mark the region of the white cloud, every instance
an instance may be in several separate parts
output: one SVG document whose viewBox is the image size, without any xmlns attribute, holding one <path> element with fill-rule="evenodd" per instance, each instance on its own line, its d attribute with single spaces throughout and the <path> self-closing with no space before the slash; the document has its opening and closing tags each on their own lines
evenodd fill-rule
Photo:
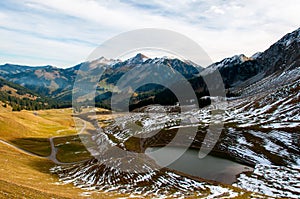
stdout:
<svg viewBox="0 0 300 199">
<path fill-rule="evenodd" d="M 250 56 L 256 52 L 264 50 L 286 33 L 298 28 L 300 16 L 300 5 L 297 0 L 289 0 L 285 1 L 277 0 L 270 1 L 248 0 L 217 0 L 207 1 L 201 0 L 197 1 L 181 0 L 150 0 L 143 2 L 136 0 L 109 0 L 105 1 L 87 0 L 53 0 L 49 1 L 31 0 L 15 1 L 11 0 L 0 3 L 0 45 L 1 62 L 17 62 L 21 64 L 53 64 L 64 67 L 83 61 L 93 49 L 104 41 L 122 32 L 140 28 L 165 28 L 182 33 L 199 43 L 208 53 L 214 61 L 236 54 L 244 53 Z"/>
</svg>

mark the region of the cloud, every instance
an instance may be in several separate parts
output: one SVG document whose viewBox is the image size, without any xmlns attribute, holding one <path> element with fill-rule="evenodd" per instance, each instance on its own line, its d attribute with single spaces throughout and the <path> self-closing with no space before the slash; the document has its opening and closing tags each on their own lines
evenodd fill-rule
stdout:
<svg viewBox="0 0 300 199">
<path fill-rule="evenodd" d="M 52 64 L 62 67 L 71 66 L 79 62 L 84 61 L 91 51 L 104 41 L 122 32 L 140 28 L 164 28 L 182 33 L 199 43 L 208 53 L 214 61 L 236 54 L 244 53 L 250 55 L 264 50 L 286 33 L 298 28 L 300 15 L 300 5 L 297 0 L 289 0 L 285 1 L 277 0 L 271 1 L 247 0 L 213 0 L 209 1 L 199 0 L 150 0 L 146 1 L 130 0 L 107 0 L 103 1 L 89 0 L 53 0 L 49 1 L 31 0 L 10 0 L 0 2 L 0 53 L 2 63 L 9 62 L 38 65 L 47 64 Z"/>
</svg>

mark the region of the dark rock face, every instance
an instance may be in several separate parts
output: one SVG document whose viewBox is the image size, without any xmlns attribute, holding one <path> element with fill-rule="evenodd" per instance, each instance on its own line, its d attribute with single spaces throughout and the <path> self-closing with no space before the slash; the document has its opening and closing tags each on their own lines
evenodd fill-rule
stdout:
<svg viewBox="0 0 300 199">
<path fill-rule="evenodd" d="M 226 88 L 232 88 L 241 86 L 245 87 L 273 74 L 279 74 L 286 70 L 290 70 L 294 69 L 299 66 L 300 62 L 300 28 L 293 32 L 286 35 L 267 49 L 267 50 L 261 53 L 257 53 L 256 55 L 249 58 L 243 55 L 235 56 L 227 58 L 208 67 L 213 70 L 218 69 L 223 79 Z"/>
<path fill-rule="evenodd" d="M 258 55 L 257 60 L 259 64 L 265 72 L 265 76 L 271 75 L 272 73 L 281 72 L 285 70 L 289 70 L 294 69 L 294 68 L 299 66 L 300 60 L 300 28 L 293 32 L 286 35 L 259 56 Z"/>
<path fill-rule="evenodd" d="M 257 54 L 245 61 L 240 63 L 235 64 L 229 64 L 219 68 L 221 74 L 227 87 L 231 87 L 233 90 L 247 87 L 266 78 L 276 78 L 284 72 L 291 71 L 299 67 L 300 63 L 300 29 L 298 29 L 293 32 L 286 35 L 267 49 L 266 51 Z"/>
<path fill-rule="evenodd" d="M 237 86 L 243 82 L 256 75 L 260 72 L 260 68 L 258 62 L 255 60 L 246 60 L 248 61 L 243 61 L 239 63 L 229 63 L 224 67 L 219 68 L 220 73 L 223 79 L 225 86 L 225 88 L 228 88 Z"/>
</svg>

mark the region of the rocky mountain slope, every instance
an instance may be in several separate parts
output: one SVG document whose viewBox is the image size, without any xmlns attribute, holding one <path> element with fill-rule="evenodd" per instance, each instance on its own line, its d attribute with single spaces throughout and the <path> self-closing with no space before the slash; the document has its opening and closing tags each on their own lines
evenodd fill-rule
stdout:
<svg viewBox="0 0 300 199">
<path fill-rule="evenodd" d="M 218 69 L 219 70 L 224 81 L 225 87 L 234 90 L 247 87 L 267 77 L 271 77 L 278 76 L 285 72 L 285 71 L 289 71 L 299 67 L 300 61 L 300 28 L 290 33 L 287 34 L 263 52 L 257 53 L 251 57 L 247 57 L 244 55 L 237 55 L 230 58 L 227 58 L 210 66 L 205 70 L 209 71 Z"/>
<path fill-rule="evenodd" d="M 0 66 L 0 76 L 5 79 L 23 86 L 33 91 L 45 96 L 54 96 L 59 93 L 65 90 L 72 88 L 72 83 L 74 82 L 75 72 L 74 70 L 67 70 L 56 68 L 52 66 L 31 67 L 8 64 Z"/>
</svg>

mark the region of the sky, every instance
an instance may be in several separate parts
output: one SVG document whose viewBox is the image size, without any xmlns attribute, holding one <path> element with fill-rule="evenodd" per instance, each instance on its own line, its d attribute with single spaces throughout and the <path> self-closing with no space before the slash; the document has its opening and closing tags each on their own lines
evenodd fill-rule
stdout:
<svg viewBox="0 0 300 199">
<path fill-rule="evenodd" d="M 300 5 L 299 0 L 274 0 L 270 1 L 254 0 L 149 0 L 145 1 L 135 0 L 2 0 L 0 4 L 0 64 L 9 63 L 34 66 L 49 65 L 64 68 L 73 66 L 84 61 L 95 48 L 105 41 L 121 33 L 142 28 L 162 28 L 178 32 L 197 42 L 207 53 L 214 62 L 238 54 L 243 54 L 250 56 L 259 51 L 263 51 L 287 33 L 299 28 L 300 23 Z"/>
</svg>

